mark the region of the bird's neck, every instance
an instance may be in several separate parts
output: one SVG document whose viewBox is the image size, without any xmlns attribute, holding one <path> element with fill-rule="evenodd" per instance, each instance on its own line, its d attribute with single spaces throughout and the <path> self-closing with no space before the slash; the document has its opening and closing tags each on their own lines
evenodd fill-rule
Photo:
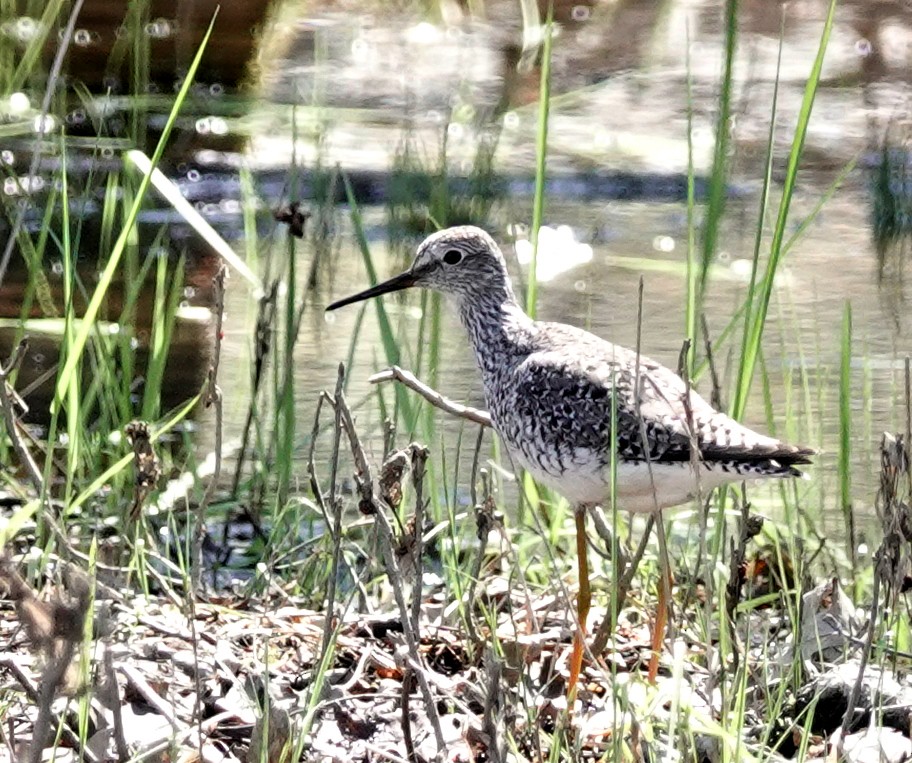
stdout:
<svg viewBox="0 0 912 763">
<path fill-rule="evenodd" d="M 487 288 L 483 291 L 460 298 L 458 304 L 460 318 L 471 340 L 479 366 L 485 375 L 492 373 L 512 356 L 523 354 L 533 331 L 533 321 L 522 309 L 516 299 L 509 282 L 498 288 Z"/>
</svg>

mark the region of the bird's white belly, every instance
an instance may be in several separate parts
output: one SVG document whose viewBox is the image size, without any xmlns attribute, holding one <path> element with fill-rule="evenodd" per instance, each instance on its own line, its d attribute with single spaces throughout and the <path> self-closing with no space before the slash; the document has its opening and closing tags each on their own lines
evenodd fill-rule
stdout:
<svg viewBox="0 0 912 763">
<path fill-rule="evenodd" d="M 616 467 L 616 500 L 618 509 L 638 513 L 647 513 L 688 502 L 698 495 L 706 496 L 710 490 L 728 482 L 739 481 L 745 478 L 717 469 L 699 468 L 699 480 L 690 462 L 664 464 L 640 462 L 636 463 L 618 463 Z M 560 474 L 550 471 L 528 460 L 518 451 L 514 456 L 538 482 L 551 488 L 573 503 L 606 504 L 610 499 L 610 467 L 602 467 L 596 458 L 587 458 L 582 454 L 574 468 L 567 468 Z"/>
</svg>

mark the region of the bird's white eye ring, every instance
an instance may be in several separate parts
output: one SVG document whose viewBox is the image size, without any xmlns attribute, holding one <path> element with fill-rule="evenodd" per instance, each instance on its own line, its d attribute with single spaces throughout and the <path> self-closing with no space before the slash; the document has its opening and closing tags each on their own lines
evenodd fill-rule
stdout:
<svg viewBox="0 0 912 763">
<path fill-rule="evenodd" d="M 459 250 L 455 249 L 450 249 L 445 252 L 443 256 L 443 262 L 449 265 L 453 265 L 458 264 L 461 260 L 463 255 Z"/>
</svg>

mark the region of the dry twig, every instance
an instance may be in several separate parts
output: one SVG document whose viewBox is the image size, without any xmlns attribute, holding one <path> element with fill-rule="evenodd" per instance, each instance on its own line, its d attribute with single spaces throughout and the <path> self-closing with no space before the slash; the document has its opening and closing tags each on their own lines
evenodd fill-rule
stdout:
<svg viewBox="0 0 912 763">
<path fill-rule="evenodd" d="M 276 311 L 276 301 L 280 282 L 276 279 L 269 286 L 259 301 L 254 338 L 254 360 L 250 401 L 242 433 L 237 462 L 232 487 L 232 494 L 237 495 L 241 478 L 251 432 L 257 411 L 257 404 L 266 362 L 271 351 Z"/>
<path fill-rule="evenodd" d="M 217 383 L 223 336 L 223 323 L 227 267 L 223 262 L 213 280 L 215 295 L 215 323 L 213 356 L 208 372 L 205 405 L 215 407 L 215 460 L 212 475 L 196 511 L 193 539 L 191 576 L 191 589 L 187 594 L 187 603 L 191 613 L 189 624 L 194 637 L 191 643 L 195 668 L 194 672 L 197 731 L 197 750 L 200 760 L 205 759 L 204 736 L 202 726 L 202 705 L 203 687 L 199 667 L 199 643 L 196 637 L 195 595 L 202 593 L 203 549 L 206 533 L 206 513 L 215 493 L 221 474 L 223 450 L 223 399 L 222 392 Z"/>
<path fill-rule="evenodd" d="M 205 403 L 207 407 L 215 406 L 215 461 L 213 471 L 205 492 L 196 511 L 196 520 L 193 538 L 193 562 L 191 571 L 192 591 L 198 591 L 202 582 L 203 560 L 203 546 L 206 534 L 205 519 L 206 512 L 212 500 L 220 478 L 222 462 L 223 432 L 223 402 L 221 390 L 217 384 L 223 334 L 223 324 L 225 293 L 225 282 L 227 275 L 227 266 L 222 263 L 213 280 L 215 288 L 215 324 L 213 357 L 208 371 L 207 392 Z"/>
<path fill-rule="evenodd" d="M 337 381 L 333 400 L 335 412 L 335 419 L 332 445 L 329 508 L 332 512 L 332 540 L 333 544 L 332 563 L 329 577 L 326 604 L 326 614 L 321 651 L 321 661 L 332 644 L 333 623 L 337 580 L 342 552 L 341 548 L 342 522 L 342 503 L 338 494 L 338 469 L 342 431 L 342 408 L 344 376 L 344 365 L 339 363 Z"/>
<path fill-rule="evenodd" d="M 106 643 L 103 653 L 104 680 L 98 691 L 99 696 L 102 702 L 112 714 L 114 731 L 113 735 L 118 758 L 125 761 L 131 756 L 125 738 L 121 699 L 111 651 Z"/>
<path fill-rule="evenodd" d="M 395 533 L 375 494 L 371 469 L 344 395 L 340 390 L 332 402 L 348 438 L 356 468 L 356 483 L 362 506 L 362 512 L 374 516 L 380 533 L 387 574 L 397 604 L 411 664 L 425 703 L 425 708 L 435 735 L 438 751 L 444 752 L 445 742 L 435 702 L 418 649 L 418 635 L 412 626 L 412 620 L 405 598 L 403 577 L 395 554 Z"/>
<path fill-rule="evenodd" d="M 412 445 L 412 478 L 416 493 L 415 501 L 414 530 L 414 550 L 415 582 L 413 586 L 412 611 L 413 627 L 416 634 L 420 639 L 420 618 L 423 584 L 424 521 L 426 508 L 424 496 L 424 480 L 426 464 L 429 455 L 428 448 L 416 445 Z"/>
<path fill-rule="evenodd" d="M 618 616 L 625 604 L 636 572 L 648 546 L 649 539 L 656 521 L 656 514 L 649 514 L 640 541 L 633 555 L 627 559 L 621 558 L 618 568 L 624 570 L 616 585 L 616 595 L 613 602 L 613 609 L 606 613 L 596 632 L 591 648 L 592 654 L 596 656 L 602 654 L 607 645 Z"/>
<path fill-rule="evenodd" d="M 726 614 L 731 635 L 732 663 L 732 675 L 737 674 L 742 654 L 741 645 L 738 638 L 735 616 L 746 574 L 746 561 L 747 543 L 761 531 L 763 523 L 762 518 L 749 515 L 750 504 L 743 497 L 740 510 L 739 537 L 736 545 L 734 538 L 730 539 L 730 548 L 729 577 L 725 592 Z M 742 496 L 745 489 L 742 484 Z"/>
<path fill-rule="evenodd" d="M 9 438 L 20 462 L 25 469 L 37 494 L 43 495 L 44 481 L 40 471 L 31 454 L 20 436 L 18 419 L 16 411 L 16 402 L 17 396 L 7 380 L 10 373 L 17 367 L 27 351 L 28 345 L 27 340 L 23 339 L 14 351 L 5 369 L 0 364 L 0 407 Z"/>
<path fill-rule="evenodd" d="M 486 411 L 457 403 L 448 399 L 432 388 L 422 382 L 410 372 L 403 369 L 398 366 L 393 366 L 385 370 L 377 373 L 368 379 L 369 383 L 376 384 L 389 381 L 396 381 L 413 390 L 434 406 L 454 416 L 465 419 L 488 427 L 492 426 L 490 414 Z"/>
<path fill-rule="evenodd" d="M 881 484 L 877 498 L 878 515 L 883 526 L 884 537 L 874 557 L 874 574 L 871 615 L 867 628 L 866 640 L 860 656 L 858 674 L 850 695 L 839 733 L 837 747 L 840 755 L 847 734 L 855 717 L 856 705 L 860 694 L 877 629 L 877 619 L 882 613 L 880 590 L 882 585 L 887 589 L 889 598 L 896 593 L 898 580 L 908 571 L 908 544 L 912 539 L 912 520 L 908 503 L 908 495 L 904 496 L 901 492 L 908 483 L 910 467 L 909 458 L 902 435 L 895 436 L 885 433 L 881 445 Z"/>
<path fill-rule="evenodd" d="M 88 577 L 72 565 L 64 568 L 64 580 L 67 597 L 61 596 L 49 602 L 41 601 L 31 587 L 18 573 L 8 559 L 1 559 L 0 564 L 0 579 L 5 583 L 9 596 L 15 603 L 17 614 L 27 634 L 33 650 L 43 658 L 44 668 L 37 689 L 29 692 L 38 709 L 33 724 L 33 734 L 28 758 L 30 763 L 40 763 L 50 732 L 59 727 L 66 727 L 52 708 L 53 700 L 64 687 L 66 676 L 82 639 L 85 622 L 91 607 L 91 589 Z M 86 759 L 97 761 L 97 757 L 81 746 L 77 737 L 76 742 Z M 7 663 L 8 668 L 16 663 Z M 23 674 L 14 670 L 14 675 Z"/>
</svg>

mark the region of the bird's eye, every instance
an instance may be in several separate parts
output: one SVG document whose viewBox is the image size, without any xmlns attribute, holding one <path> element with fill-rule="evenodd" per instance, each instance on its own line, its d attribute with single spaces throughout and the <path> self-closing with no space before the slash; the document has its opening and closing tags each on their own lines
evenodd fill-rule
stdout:
<svg viewBox="0 0 912 763">
<path fill-rule="evenodd" d="M 460 251 L 455 249 L 451 249 L 446 251 L 443 256 L 443 262 L 449 265 L 453 265 L 458 264 L 461 260 L 463 255 Z"/>
</svg>

